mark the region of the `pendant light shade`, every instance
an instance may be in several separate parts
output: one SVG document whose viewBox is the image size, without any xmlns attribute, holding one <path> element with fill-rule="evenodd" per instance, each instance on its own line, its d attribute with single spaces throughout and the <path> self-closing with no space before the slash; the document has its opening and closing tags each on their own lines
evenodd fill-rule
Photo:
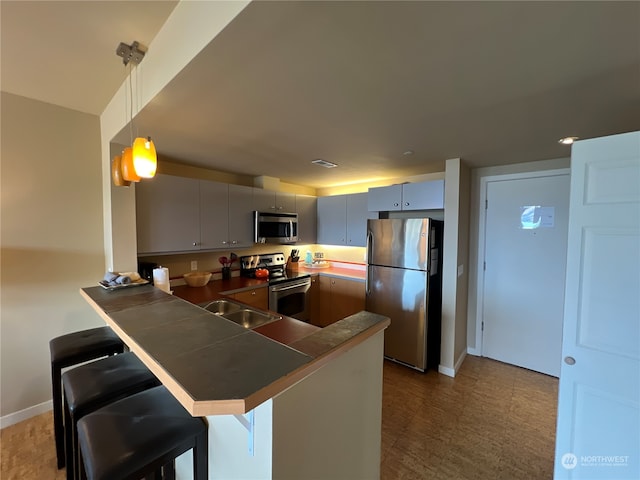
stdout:
<svg viewBox="0 0 640 480">
<path fill-rule="evenodd" d="M 127 186 L 131 185 L 129 181 L 124 180 L 122 172 L 122 164 L 121 159 L 122 161 L 120 154 L 112 160 L 111 170 L 113 182 L 115 186 Z"/>
<path fill-rule="evenodd" d="M 157 167 L 157 157 L 154 144 L 150 137 L 144 138 L 138 136 L 133 143 L 132 149 L 133 163 L 137 175 L 142 178 L 153 178 L 155 175 Z"/>
<path fill-rule="evenodd" d="M 121 167 L 123 179 L 126 181 L 139 182 L 141 178 L 136 172 L 135 170 L 132 153 L 132 147 L 126 147 L 123 151 L 121 159 Z"/>
</svg>

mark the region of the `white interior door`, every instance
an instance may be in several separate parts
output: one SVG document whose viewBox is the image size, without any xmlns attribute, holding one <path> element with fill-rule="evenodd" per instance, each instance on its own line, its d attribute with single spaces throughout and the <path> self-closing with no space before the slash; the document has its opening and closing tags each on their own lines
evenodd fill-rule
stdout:
<svg viewBox="0 0 640 480">
<path fill-rule="evenodd" d="M 481 355 L 554 376 L 560 375 L 562 329 L 568 217 L 569 173 L 549 174 L 550 175 L 519 178 L 508 177 L 486 183 L 485 247 L 482 310 L 483 334 Z"/>
<path fill-rule="evenodd" d="M 563 340 L 562 353 L 564 360 L 560 376 L 555 468 L 555 479 L 588 479 L 615 480 L 640 478 L 640 173 L 640 132 L 577 142 L 572 149 L 572 172 Z"/>
</svg>

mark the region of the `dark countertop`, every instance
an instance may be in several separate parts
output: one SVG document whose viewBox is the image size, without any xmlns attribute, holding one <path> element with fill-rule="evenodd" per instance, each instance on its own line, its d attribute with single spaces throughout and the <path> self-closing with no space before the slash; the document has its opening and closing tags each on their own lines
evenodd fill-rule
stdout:
<svg viewBox="0 0 640 480">
<path fill-rule="evenodd" d="M 109 291 L 97 286 L 81 289 L 81 294 L 193 416 L 246 413 L 266 400 L 275 396 L 312 373 L 336 356 L 341 354 L 387 327 L 389 318 L 364 311 L 341 320 L 322 330 L 286 317 L 279 321 L 264 325 L 253 332 L 178 297 L 147 285 Z M 235 278 L 225 281 L 233 286 Z M 261 334 L 270 332 L 273 339 Z"/>
<path fill-rule="evenodd" d="M 214 280 L 202 287 L 191 287 L 186 285 L 176 286 L 172 287 L 173 293 L 175 295 L 197 305 L 224 297 L 224 295 L 220 292 L 233 293 L 253 288 L 268 287 L 268 280 L 239 277 L 234 277 L 224 280 Z"/>
</svg>

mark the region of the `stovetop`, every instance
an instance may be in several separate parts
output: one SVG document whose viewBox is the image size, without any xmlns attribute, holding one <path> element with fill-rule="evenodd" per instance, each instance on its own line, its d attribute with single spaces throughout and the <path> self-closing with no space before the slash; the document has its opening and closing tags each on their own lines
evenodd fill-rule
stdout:
<svg viewBox="0 0 640 480">
<path fill-rule="evenodd" d="M 288 281 L 299 278 L 309 277 L 309 273 L 288 271 L 286 269 L 286 262 L 284 254 L 280 252 L 278 253 L 264 254 L 257 256 L 244 256 L 240 257 L 240 263 L 241 269 L 240 274 L 242 277 L 255 278 L 255 271 L 259 268 L 263 268 L 269 270 L 269 284 L 274 284 Z M 256 257 L 259 257 L 257 262 L 256 266 Z"/>
</svg>

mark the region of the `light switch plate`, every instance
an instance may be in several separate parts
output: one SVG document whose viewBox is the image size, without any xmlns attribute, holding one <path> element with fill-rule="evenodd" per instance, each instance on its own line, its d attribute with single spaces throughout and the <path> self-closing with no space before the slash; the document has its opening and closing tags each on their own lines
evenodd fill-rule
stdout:
<svg viewBox="0 0 640 480">
<path fill-rule="evenodd" d="M 196 261 L 191 261 L 191 269 L 192 271 L 196 271 L 198 268 L 198 262 Z"/>
</svg>

